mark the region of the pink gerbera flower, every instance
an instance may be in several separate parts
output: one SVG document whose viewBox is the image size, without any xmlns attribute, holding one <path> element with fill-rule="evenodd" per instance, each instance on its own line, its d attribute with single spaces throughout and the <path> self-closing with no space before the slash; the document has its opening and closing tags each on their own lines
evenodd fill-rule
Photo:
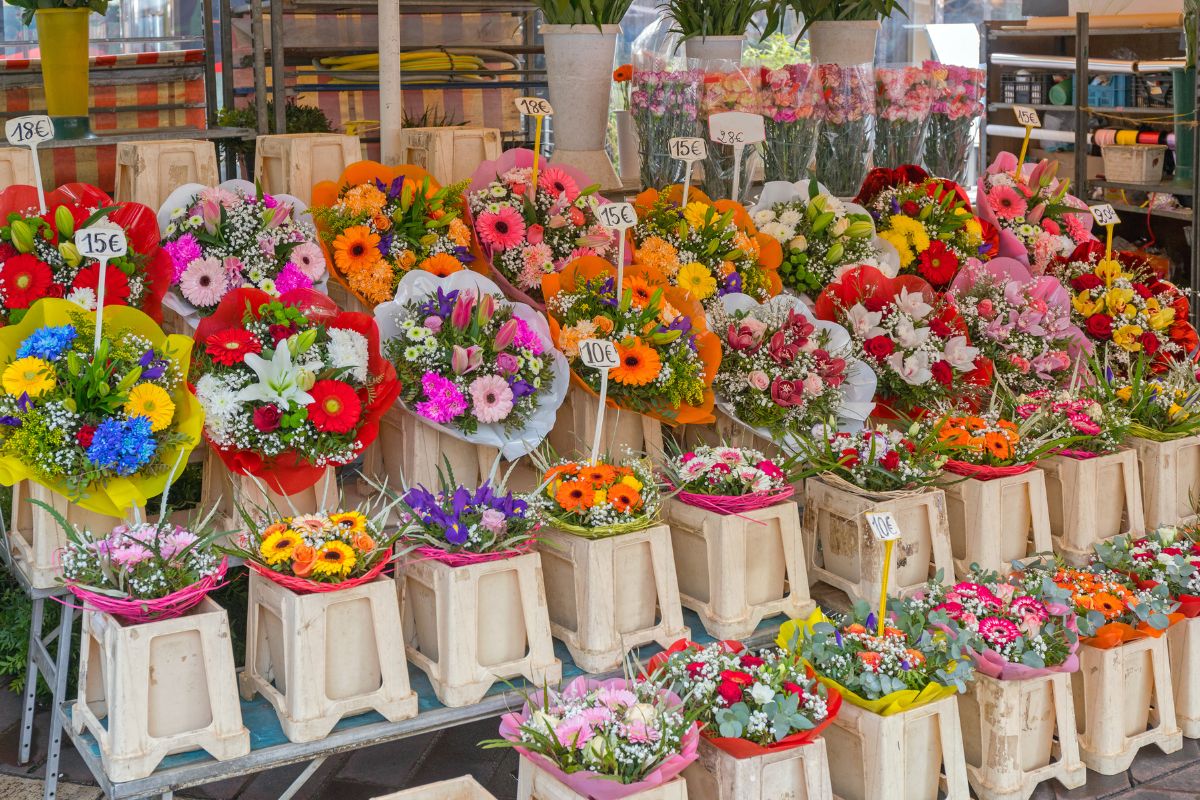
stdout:
<svg viewBox="0 0 1200 800">
<path fill-rule="evenodd" d="M 573 203 L 578 197 L 580 193 L 577 183 L 562 169 L 558 167 L 548 167 L 539 174 L 539 188 L 556 196 L 566 196 L 566 200 Z"/>
<path fill-rule="evenodd" d="M 526 227 L 523 219 L 516 209 L 503 205 L 497 212 L 482 212 L 476 220 L 476 228 L 482 242 L 496 250 L 503 250 L 517 246 L 522 242 L 525 234 Z"/>
<path fill-rule="evenodd" d="M 324 273 L 326 266 L 324 256 L 319 245 L 314 242 L 303 242 L 292 250 L 290 262 L 296 265 L 309 278 L 311 282 L 315 282 L 321 278 Z"/>
<path fill-rule="evenodd" d="M 180 277 L 179 286 L 185 298 L 193 305 L 200 308 L 215 306 L 226 293 L 227 285 L 224 267 L 218 259 L 209 257 L 193 260 L 186 268 Z"/>
<path fill-rule="evenodd" d="M 987 197 L 989 205 L 999 218 L 1013 220 L 1023 216 L 1027 208 L 1027 201 L 1015 188 L 1001 185 L 994 187 Z"/>
<path fill-rule="evenodd" d="M 1002 647 L 1011 643 L 1020 637 L 1021 633 L 1018 625 L 1010 620 L 998 617 L 985 617 L 978 622 L 979 635 L 990 645 L 997 647 Z"/>
<path fill-rule="evenodd" d="M 472 399 L 472 413 L 482 423 L 493 423 L 503 421 L 513 410 L 513 392 L 505 379 L 496 375 L 486 375 L 475 379 L 469 387 Z"/>
</svg>

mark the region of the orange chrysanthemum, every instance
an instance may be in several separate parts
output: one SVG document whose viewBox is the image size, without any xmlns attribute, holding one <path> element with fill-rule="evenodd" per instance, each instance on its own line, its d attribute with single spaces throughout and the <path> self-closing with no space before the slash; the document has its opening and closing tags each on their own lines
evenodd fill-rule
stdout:
<svg viewBox="0 0 1200 800">
<path fill-rule="evenodd" d="M 438 253 L 423 260 L 419 265 L 419 269 L 429 272 L 439 277 L 445 277 L 453 273 L 463 269 L 463 265 L 454 257 L 446 253 Z"/>
<path fill-rule="evenodd" d="M 447 231 L 447 235 L 454 244 L 461 247 L 470 247 L 471 235 L 470 227 L 459 218 L 455 218 L 449 224 Z"/>
<path fill-rule="evenodd" d="M 634 386 L 646 385 L 655 379 L 660 373 L 662 368 L 661 359 L 655 350 L 642 342 L 641 338 L 635 337 L 627 347 L 621 341 L 616 344 L 620 364 L 610 371 L 609 377 L 618 383 Z"/>
<path fill-rule="evenodd" d="M 375 215 L 382 210 L 387 200 L 386 196 L 372 183 L 363 183 L 350 189 L 341 197 L 340 204 L 352 214 L 366 214 Z"/>
<path fill-rule="evenodd" d="M 333 242 L 335 264 L 343 273 L 348 275 L 358 271 L 368 269 L 378 263 L 382 257 L 378 247 L 380 236 L 374 233 L 366 226 L 353 226 L 344 230 Z"/>
<path fill-rule="evenodd" d="M 593 505 L 595 490 L 587 481 L 581 480 L 563 482 L 555 494 L 555 500 L 562 508 L 568 511 L 585 510 Z"/>
</svg>

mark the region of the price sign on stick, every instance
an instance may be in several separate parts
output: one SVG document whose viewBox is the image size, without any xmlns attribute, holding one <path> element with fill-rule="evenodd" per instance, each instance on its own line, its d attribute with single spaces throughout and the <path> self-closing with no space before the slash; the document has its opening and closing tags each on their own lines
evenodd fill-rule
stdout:
<svg viewBox="0 0 1200 800">
<path fill-rule="evenodd" d="M 897 522 L 891 512 L 866 512 L 864 516 L 875 538 L 884 543 L 885 552 L 878 615 L 878 635 L 882 637 L 885 625 L 887 594 L 893 548 L 896 540 L 900 539 L 902 535 Z"/>
<path fill-rule="evenodd" d="M 532 191 L 535 196 L 537 189 L 542 130 L 544 125 L 544 118 L 553 115 L 554 111 L 550 103 L 546 99 L 535 97 L 520 97 L 515 100 L 515 105 L 521 114 L 535 117 L 535 128 L 534 157 L 531 176 Z"/>
<path fill-rule="evenodd" d="M 598 220 L 602 226 L 616 231 L 618 242 L 617 275 L 616 289 L 619 300 L 622 290 L 626 240 L 625 231 L 637 224 L 637 214 L 632 204 L 625 202 L 621 203 L 609 203 L 598 206 L 596 212 Z"/>
<path fill-rule="evenodd" d="M 1042 127 L 1039 115 L 1035 109 L 1025 106 L 1014 106 L 1013 110 L 1019 124 L 1025 128 L 1025 135 L 1018 159 L 1014 177 L 1017 181 L 1021 181 L 1022 168 L 1027 152 L 1033 129 Z"/>
<path fill-rule="evenodd" d="M 709 117 L 709 129 L 710 139 L 719 144 L 732 146 L 734 151 L 734 164 L 731 191 L 731 199 L 736 201 L 739 195 L 742 157 L 746 146 L 765 141 L 765 123 L 762 115 L 745 112 L 731 111 L 714 114 Z"/>
<path fill-rule="evenodd" d="M 37 150 L 37 145 L 54 138 L 53 122 L 48 115 L 28 115 L 8 120 L 5 125 L 5 136 L 10 145 L 30 148 L 41 214 L 47 211 Z"/>
<path fill-rule="evenodd" d="M 1113 231 L 1114 227 L 1121 221 L 1112 205 L 1106 203 L 1090 206 L 1090 211 L 1096 223 L 1106 229 L 1106 246 L 1105 259 L 1111 259 Z"/>
<path fill-rule="evenodd" d="M 669 140 L 668 145 L 669 154 L 672 158 L 684 161 L 686 165 L 685 178 L 682 194 L 681 207 L 686 207 L 694 165 L 698 161 L 704 160 L 708 156 L 707 145 L 704 139 L 696 137 L 674 137 Z"/>
<path fill-rule="evenodd" d="M 98 350 L 102 334 L 102 320 L 105 296 L 107 264 L 112 259 L 124 256 L 127 252 L 127 242 L 124 230 L 114 224 L 102 221 L 76 233 L 75 244 L 81 256 L 99 261 L 99 273 L 96 297 L 97 304 L 95 329 L 94 352 Z"/>
<path fill-rule="evenodd" d="M 599 404 L 596 418 L 594 436 L 591 454 L 591 464 L 598 462 L 606 404 L 609 371 L 620 364 L 616 347 L 612 341 L 599 339 L 588 339 L 580 343 L 580 356 L 585 365 L 601 372 L 601 383 L 599 395 Z"/>
</svg>

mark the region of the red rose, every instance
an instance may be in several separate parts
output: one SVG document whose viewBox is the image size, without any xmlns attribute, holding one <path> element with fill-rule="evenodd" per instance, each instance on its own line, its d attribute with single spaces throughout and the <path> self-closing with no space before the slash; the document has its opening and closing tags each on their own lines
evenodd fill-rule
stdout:
<svg viewBox="0 0 1200 800">
<path fill-rule="evenodd" d="M 1095 274 L 1089 272 L 1078 276 L 1072 279 L 1070 283 L 1073 289 L 1077 291 L 1082 291 L 1096 289 L 1103 285 L 1102 279 Z"/>
<path fill-rule="evenodd" d="M 280 409 L 274 404 L 269 404 L 254 409 L 252 416 L 252 421 L 257 430 L 263 433 L 270 433 L 279 429 L 281 423 L 282 413 Z"/>
<path fill-rule="evenodd" d="M 1150 331 L 1144 331 L 1139 338 L 1143 349 L 1147 355 L 1153 356 L 1158 351 L 1160 344 L 1156 335 Z"/>
<path fill-rule="evenodd" d="M 881 311 L 891 299 L 880 295 L 873 295 L 862 300 L 864 306 L 868 311 L 877 312 Z"/>
<path fill-rule="evenodd" d="M 1182 555 L 1183 552 L 1181 548 L 1172 546 L 1170 547 L 1165 547 L 1162 549 L 1162 553 L 1167 555 L 1176 556 Z"/>
<path fill-rule="evenodd" d="M 911 454 L 915 453 L 915 447 L 914 443 L 906 439 L 902 439 L 901 443 L 908 451 Z"/>
<path fill-rule="evenodd" d="M 804 689 L 799 685 L 789 681 L 785 681 L 782 685 L 782 688 L 788 693 L 796 695 L 804 695 Z"/>
<path fill-rule="evenodd" d="M 743 697 L 742 689 L 737 685 L 731 682 L 723 682 L 717 686 L 717 693 L 726 706 L 730 706 L 742 701 Z"/>
<path fill-rule="evenodd" d="M 1088 335 L 1098 339 L 1107 339 L 1111 338 L 1112 332 L 1112 319 L 1109 315 L 1103 314 L 1094 314 L 1086 320 L 1085 325 Z"/>
<path fill-rule="evenodd" d="M 900 463 L 900 455 L 894 450 L 890 450 L 884 457 L 880 459 L 880 465 L 891 472 L 897 469 Z M 942 364 L 946 362 L 938 362 Z"/>
<path fill-rule="evenodd" d="M 950 387 L 953 382 L 953 370 L 950 364 L 944 360 L 938 360 L 932 364 L 931 371 L 934 379 L 943 386 Z"/>
<path fill-rule="evenodd" d="M 751 669 L 765 665 L 765 660 L 759 657 L 749 654 L 744 654 L 739 661 L 741 666 L 747 669 Z"/>
<path fill-rule="evenodd" d="M 46 291 L 46 297 L 61 298 L 65 297 L 65 286 L 59 283 L 51 283 Z"/>
<path fill-rule="evenodd" d="M 894 352 L 895 346 L 893 342 L 886 336 L 881 335 L 868 338 L 862 343 L 866 352 L 876 359 L 881 361 Z"/>
<path fill-rule="evenodd" d="M 293 322 L 287 325 L 279 324 L 273 324 L 269 325 L 268 330 L 272 338 L 272 346 L 278 345 L 282 341 L 299 332 L 299 327 L 297 323 Z"/>
<path fill-rule="evenodd" d="M 842 449 L 839 464 L 844 467 L 848 468 L 852 468 L 858 465 L 859 463 L 858 451 L 853 448 Z"/>
<path fill-rule="evenodd" d="M 936 318 L 931 321 L 929 326 L 931 331 L 937 336 L 941 338 L 948 338 L 952 336 L 952 330 L 946 322 L 939 318 Z"/>
<path fill-rule="evenodd" d="M 76 432 L 76 439 L 78 444 L 82 447 L 90 447 L 96 430 L 96 426 L 90 425 L 84 425 Z"/>
<path fill-rule="evenodd" d="M 901 204 L 901 210 L 906 216 L 915 217 L 919 214 L 920 208 L 918 204 L 911 200 L 907 200 Z"/>
<path fill-rule="evenodd" d="M 1146 299 L 1151 297 L 1153 293 L 1149 287 L 1141 283 L 1137 283 L 1133 285 L 1135 291 L 1141 298 Z"/>
</svg>

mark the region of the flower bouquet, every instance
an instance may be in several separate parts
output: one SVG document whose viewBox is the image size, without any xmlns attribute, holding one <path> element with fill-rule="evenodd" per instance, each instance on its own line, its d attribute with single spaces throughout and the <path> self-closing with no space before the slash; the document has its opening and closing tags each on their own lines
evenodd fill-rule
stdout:
<svg viewBox="0 0 1200 800">
<path fill-rule="evenodd" d="M 974 146 L 974 129 L 976 120 L 982 117 L 984 109 L 986 70 L 955 66 L 925 60 L 922 67 L 933 79 L 934 97 L 924 145 L 924 166 L 932 174 L 959 182 L 963 181 L 970 153 Z"/>
<path fill-rule="evenodd" d="M 1072 303 L 1074 321 L 1096 345 L 1100 356 L 1119 374 L 1126 375 L 1140 352 L 1152 357 L 1164 368 L 1173 360 L 1185 359 L 1196 349 L 1198 342 L 1196 331 L 1188 321 L 1189 298 L 1175 286 L 1156 277 L 1140 257 L 1133 253 L 1113 252 L 1113 258 L 1106 260 L 1104 246 L 1096 240 L 1078 246 L 1070 256 L 1053 264 L 1050 271 L 1075 292 Z"/>
<path fill-rule="evenodd" d="M 687 164 L 670 156 L 669 140 L 678 137 L 701 137 L 704 133 L 698 119 L 704 74 L 699 70 L 666 63 L 659 56 L 635 52 L 630 107 L 638 134 L 641 159 L 641 182 L 643 186 L 663 186 L 683 182 Z"/>
<path fill-rule="evenodd" d="M 1165 585 L 1171 597 L 1180 603 L 1178 610 L 1186 619 L 1200 617 L 1200 542 L 1192 541 L 1174 526 L 1164 526 L 1142 536 L 1118 536 L 1108 541 L 1096 543 L 1095 548 L 1098 561 L 1112 571 L 1129 575 L 1138 580 L 1138 588 L 1153 588 L 1158 585 Z"/>
<path fill-rule="evenodd" d="M 310 289 L 295 289 L 276 299 L 262 290 L 241 287 L 227 294 L 213 314 L 201 320 L 194 339 L 203 349 L 191 371 L 196 394 L 206 411 L 205 436 L 231 473 L 260 477 L 275 494 L 292 495 L 314 485 L 328 467 L 351 463 L 377 436 L 379 419 L 401 390 L 393 367 L 380 353 L 378 327 L 367 315 L 339 311 L 329 298 Z"/>
<path fill-rule="evenodd" d="M 845 701 L 882 716 L 887 716 L 952 696 L 957 692 L 963 691 L 974 670 L 965 648 L 953 634 L 955 625 L 944 612 L 927 612 L 919 600 L 891 598 L 887 605 L 888 617 L 881 636 L 877 627 L 876 617 L 865 602 L 858 601 L 849 615 L 828 617 L 818 609 L 805 620 L 793 620 L 783 623 L 777 642 L 784 649 L 798 651 L 815 672 L 819 681 L 839 692 Z"/>
<path fill-rule="evenodd" d="M 873 162 L 875 166 L 890 168 L 918 162 L 923 152 L 923 146 L 934 97 L 931 75 L 921 67 L 907 65 L 903 66 L 881 66 L 875 68 L 876 108 L 876 125 Z"/>
<path fill-rule="evenodd" d="M 1043 160 L 1035 166 L 1022 165 L 1022 175 L 1014 175 L 1017 167 L 1016 156 L 1002 151 L 980 179 L 977 197 L 980 216 L 1000 230 L 999 255 L 1024 261 L 1035 274 L 1041 275 L 1055 259 L 1068 257 L 1078 245 L 1096 239 L 1091 230 L 1093 221 L 1086 204 L 1068 193 L 1069 181 L 1056 179 L 1058 161 Z"/>
<path fill-rule="evenodd" d="M 65 298 L 92 312 L 96 309 L 99 278 L 99 262 L 81 257 L 74 242 L 76 232 L 103 219 L 122 228 L 127 236 L 128 254 L 109 261 L 105 271 L 105 306 L 134 306 L 158 323 L 162 323 L 162 300 L 171 279 L 170 257 L 160 248 L 159 230 L 152 209 L 137 203 L 115 203 L 107 194 L 90 185 L 73 183 L 64 185 L 46 195 L 47 214 L 40 216 L 37 190 L 34 186 L 12 185 L 0 192 L 0 324 L 17 323 L 38 298 Z"/>
<path fill-rule="evenodd" d="M 171 289 L 164 302 L 195 328 L 201 318 L 212 314 L 226 294 L 240 287 L 256 288 L 275 298 L 291 290 L 313 288 L 324 293 L 326 284 L 326 261 L 318 243 L 314 225 L 304 203 L 291 195 L 265 195 L 259 187 L 246 181 L 231 180 L 212 188 L 188 183 L 173 190 L 158 211 L 158 221 L 163 234 L 163 247 L 172 261 Z"/>
<path fill-rule="evenodd" d="M 837 431 L 822 425 L 814 427 L 811 438 L 806 440 L 800 454 L 804 461 L 827 483 L 865 496 L 881 498 L 917 492 L 937 482 L 947 459 L 942 445 L 937 438 L 935 426 L 916 420 L 905 429 L 893 428 L 883 425 L 854 432 Z"/>
<path fill-rule="evenodd" d="M 69 498 L 84 509 L 121 518 L 132 506 L 143 506 L 181 472 L 191 451 L 199 442 L 204 413 L 185 381 L 193 343 L 183 336 L 166 336 L 146 314 L 129 307 L 105 306 L 100 346 L 96 347 L 94 313 L 63 299 L 41 299 L 19 321 L 0 330 L 0 482 L 8 486 L 27 478 Z"/>
<path fill-rule="evenodd" d="M 1002 257 L 986 262 L 970 261 L 954 278 L 949 287 L 972 342 L 995 367 L 997 380 L 1014 392 L 1036 391 L 1049 384 L 1058 385 L 1068 378 L 1075 363 L 1090 344 L 1072 318 L 1070 292 L 1053 276 L 1044 275 L 1033 277 L 1026 266 L 1013 259 Z"/>
<path fill-rule="evenodd" d="M 759 111 L 764 115 L 766 138 L 763 147 L 765 181 L 792 181 L 808 175 L 816 146 L 818 122 L 816 99 L 809 81 L 814 69 L 809 64 L 789 64 L 773 69 L 762 66 L 759 82 Z"/>
<path fill-rule="evenodd" d="M 1040 389 L 1018 395 L 1014 400 L 1013 417 L 1018 420 L 1041 419 L 1040 426 L 1056 426 L 1072 439 L 1069 448 L 1059 449 L 1054 454 L 1079 459 L 1084 459 L 1114 453 L 1120 448 L 1129 431 L 1131 419 L 1121 404 L 1115 402 L 1101 390 L 1093 387 L 1083 387 L 1075 389 Z"/>
<path fill-rule="evenodd" d="M 764 508 L 787 499 L 794 493 L 789 474 L 774 461 L 755 449 L 725 446 L 715 447 L 701 445 L 687 452 L 671 456 L 664 465 L 664 475 L 676 491 L 673 496 L 682 502 L 721 514 L 738 513 Z"/>
<path fill-rule="evenodd" d="M 401 550 L 423 559 L 433 559 L 454 567 L 497 560 L 530 552 L 539 524 L 536 511 L 526 499 L 486 481 L 473 491 L 460 485 L 452 486 L 445 483 L 435 492 L 419 485 L 408 490 L 400 499 L 408 520 L 402 526 Z"/>
<path fill-rule="evenodd" d="M 1038 458 L 1075 441 L 1070 415 L 1081 416 L 1076 405 L 1070 405 L 1051 411 L 1052 402 L 1044 410 L 1035 403 L 1027 403 L 1007 414 L 997 403 L 973 416 L 947 415 L 937 425 L 938 437 L 948 449 L 949 458 L 944 466 L 947 471 L 980 480 L 988 480 L 1027 472 L 1035 466 Z"/>
<path fill-rule="evenodd" d="M 646 268 L 626 268 L 621 294 L 615 289 L 615 267 L 595 257 L 579 259 L 567 265 L 561 273 L 546 276 L 543 285 L 551 331 L 557 347 L 564 353 L 572 370 L 573 381 L 595 395 L 600 387 L 599 371 L 584 367 L 579 353 L 580 342 L 595 338 L 613 340 L 620 360 L 619 366 L 609 371 L 608 403 L 673 424 L 711 422 L 714 403 L 712 385 L 721 359 L 718 337 L 707 330 L 702 308 L 682 287 L 668 286 L 660 273 Z"/>
<path fill-rule="evenodd" d="M 727 61 L 704 62 L 704 79 L 699 120 L 707 134 L 710 117 L 715 114 L 732 111 L 758 114 L 761 76 L 758 67 L 743 66 Z M 741 150 L 741 163 L 738 171 L 739 187 L 733 185 L 736 150 L 734 146 L 708 141 L 707 158 L 703 161 L 704 175 L 702 186 L 705 193 L 711 197 L 731 200 L 737 202 L 750 202 L 752 175 L 759 151 L 753 146 L 744 146 Z"/>
<path fill-rule="evenodd" d="M 650 188 L 636 198 L 639 221 L 633 230 L 634 262 L 658 272 L 707 308 L 714 307 L 724 295 L 740 292 L 762 302 L 778 294 L 782 287 L 777 270 L 782 260 L 782 250 L 777 240 L 760 233 L 742 205 L 728 201 L 712 201 L 698 190 L 690 190 L 687 208 L 680 209 L 676 186 L 660 192 Z"/>
<path fill-rule="evenodd" d="M 1193 364 L 1186 362 L 1172 362 L 1166 369 L 1156 372 L 1151 369 L 1151 359 L 1144 355 L 1134 359 L 1127 375 L 1112 375 L 1110 380 L 1099 381 L 1097 385 L 1108 392 L 1125 407 L 1132 421 L 1128 430 L 1132 436 L 1157 442 L 1167 442 L 1200 434 L 1200 414 L 1196 410 L 1200 397 L 1200 382 Z"/>
<path fill-rule="evenodd" d="M 864 182 L 856 200 L 864 205 L 875 222 L 878 236 L 896 249 L 901 273 L 919 275 L 937 289 L 945 289 L 969 259 L 987 260 L 996 253 L 995 229 L 973 215 L 965 193 L 958 185 L 930 178 L 917 168 L 901 168 L 897 170 L 873 170 Z"/>
<path fill-rule="evenodd" d="M 766 440 L 779 442 L 786 451 L 797 448 L 795 439 L 816 424 L 834 421 L 842 427 L 860 428 L 874 408 L 875 375 L 864 362 L 851 356 L 851 337 L 841 325 L 816 318 L 796 296 L 782 295 L 763 305 L 744 295 L 730 294 L 723 297 L 721 306 L 708 313 L 709 326 L 720 335 L 724 352 L 713 387 L 722 411 Z"/>
<path fill-rule="evenodd" d="M 656 477 L 649 460 L 629 458 L 619 463 L 602 456 L 597 462 L 577 461 L 561 461 L 548 468 L 543 475 L 541 493 L 531 500 L 541 516 L 555 528 L 582 536 L 598 538 L 641 530 L 656 523 L 661 509 L 662 499 Z"/>
<path fill-rule="evenodd" d="M 813 68 L 812 82 L 815 99 L 815 113 L 819 120 L 815 160 L 815 178 L 828 187 L 831 193 L 839 197 L 850 197 L 856 192 L 867 172 L 875 134 L 874 86 L 871 65 L 843 66 L 835 64 L 819 64 Z"/>
<path fill-rule="evenodd" d="M 932 612 L 944 612 L 956 625 L 955 634 L 965 646 L 979 672 L 998 680 L 1021 680 L 1055 672 L 1074 672 L 1080 667 L 1077 654 L 1079 638 L 1074 609 L 1068 593 L 1045 576 L 1040 584 L 1004 579 L 996 572 L 974 571 L 962 582 L 949 586 L 933 580 L 918 600 Z"/>
<path fill-rule="evenodd" d="M 553 346 L 546 320 L 526 304 L 507 301 L 497 285 L 484 276 L 464 270 L 442 277 L 416 270 L 405 275 L 397 286 L 395 299 L 376 306 L 375 314 L 384 344 L 384 354 L 395 367 L 402 386 L 400 398 L 406 409 L 426 423 L 459 439 L 500 449 L 504 458 L 512 460 L 533 450 L 551 430 L 569 385 L 567 362 Z"/>
<path fill-rule="evenodd" d="M 909 275 L 891 279 L 872 267 L 860 267 L 849 271 L 820 294 L 815 305 L 816 318 L 839 322 L 850 332 L 853 353 L 875 371 L 878 381 L 876 396 L 876 415 L 926 411 L 941 406 L 977 402 L 992 380 L 992 363 L 970 343 L 965 323 L 952 300 L 936 293 L 925 280 Z"/>
<path fill-rule="evenodd" d="M 507 295 L 540 311 L 545 307 L 541 279 L 558 272 L 570 261 L 586 255 L 615 258 L 617 243 L 612 233 L 598 223 L 595 213 L 596 206 L 608 202 L 598 194 L 599 184 L 588 185 L 586 177 L 571 167 L 554 165 L 542 158 L 539 162 L 538 187 L 531 187 L 533 151 L 517 149 L 506 151 L 498 160 L 483 162 L 472 176 L 468 192 L 468 200 L 474 231 L 485 257 L 490 259 L 492 277 Z"/>
<path fill-rule="evenodd" d="M 697 713 L 702 735 L 713 745 L 737 758 L 748 758 L 801 746 L 812 742 L 835 718 L 841 705 L 840 693 L 816 681 L 798 652 L 769 647 L 751 650 L 738 641 L 719 641 L 705 646 L 683 639 L 652 658 L 647 669 L 650 681 L 662 684 L 682 697 L 686 709 Z"/>
<path fill-rule="evenodd" d="M 784 286 L 803 295 L 814 296 L 839 276 L 842 267 L 874 263 L 879 260 L 873 220 L 861 206 L 844 202 L 825 191 L 814 181 L 800 181 L 796 183 L 770 182 L 765 184 L 757 204 L 749 210 L 759 231 L 779 242 L 784 253 L 779 272 Z"/>
<path fill-rule="evenodd" d="M 543 689 L 528 696 L 521 712 L 502 715 L 499 739 L 482 742 L 484 748 L 512 747 L 535 768 L 545 772 L 579 796 L 601 800 L 615 800 L 652 790 L 675 779 L 697 756 L 700 729 L 677 695 L 650 682 L 619 678 L 607 680 L 579 677 L 562 689 Z"/>
<path fill-rule="evenodd" d="M 400 279 L 413 268 L 442 277 L 468 267 L 476 261 L 476 250 L 470 224 L 466 220 L 465 184 L 443 187 L 422 168 L 408 165 L 392 168 L 373 162 L 357 162 L 346 169 L 337 182 L 322 181 L 313 188 L 313 210 L 325 259 L 333 264 L 332 276 L 369 308 L 393 298 Z"/>
</svg>

